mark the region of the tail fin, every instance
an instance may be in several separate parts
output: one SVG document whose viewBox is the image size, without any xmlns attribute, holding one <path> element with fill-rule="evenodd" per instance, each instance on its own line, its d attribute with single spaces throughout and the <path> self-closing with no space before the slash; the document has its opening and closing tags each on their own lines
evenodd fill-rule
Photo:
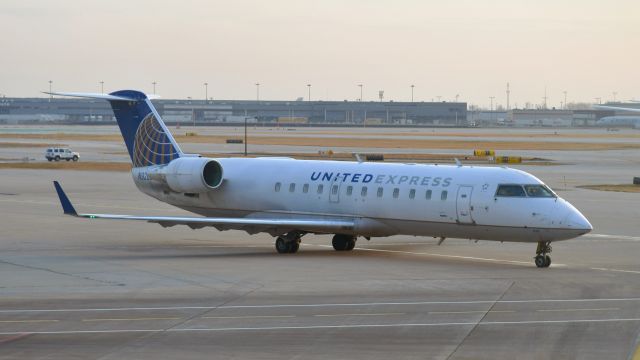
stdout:
<svg viewBox="0 0 640 360">
<path fill-rule="evenodd" d="M 167 164 L 174 159 L 180 157 L 183 153 L 147 96 L 142 92 L 131 90 L 122 90 L 107 94 L 63 93 L 52 93 L 57 95 L 103 99 L 110 103 L 134 167 L 142 167 Z"/>
</svg>

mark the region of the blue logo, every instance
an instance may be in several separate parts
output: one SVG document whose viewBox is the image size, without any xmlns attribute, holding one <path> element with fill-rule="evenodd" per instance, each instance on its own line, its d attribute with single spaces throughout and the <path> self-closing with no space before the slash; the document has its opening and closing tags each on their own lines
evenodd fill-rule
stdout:
<svg viewBox="0 0 640 360">
<path fill-rule="evenodd" d="M 140 124 L 136 132 L 134 142 L 133 163 L 134 167 L 144 167 L 154 165 L 162 165 L 167 164 L 174 159 L 180 156 L 171 142 L 167 134 L 156 118 L 153 113 L 149 113 Z"/>
<path fill-rule="evenodd" d="M 316 172 L 315 172 L 311 173 L 311 181 L 317 181 L 361 183 L 366 184 L 370 183 L 384 185 L 402 185 L 404 184 L 418 186 L 436 186 L 447 187 L 452 183 L 452 178 L 448 177 L 413 176 L 399 175 L 373 174 L 351 173 Z"/>
</svg>

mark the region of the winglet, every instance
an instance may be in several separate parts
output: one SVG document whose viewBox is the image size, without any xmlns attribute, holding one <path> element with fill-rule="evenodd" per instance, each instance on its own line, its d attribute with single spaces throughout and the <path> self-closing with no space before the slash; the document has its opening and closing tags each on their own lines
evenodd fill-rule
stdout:
<svg viewBox="0 0 640 360">
<path fill-rule="evenodd" d="M 67 196 L 60 185 L 58 181 L 54 181 L 54 186 L 58 195 L 60 201 L 63 208 L 64 214 L 75 216 L 77 216 L 78 215 Z"/>
</svg>

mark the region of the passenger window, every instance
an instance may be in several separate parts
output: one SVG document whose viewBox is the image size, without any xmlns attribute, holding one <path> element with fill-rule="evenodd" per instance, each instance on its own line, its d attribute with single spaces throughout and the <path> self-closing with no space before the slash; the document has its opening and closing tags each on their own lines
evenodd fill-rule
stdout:
<svg viewBox="0 0 640 360">
<path fill-rule="evenodd" d="M 393 198 L 398 198 L 399 196 L 399 188 L 394 188 L 393 194 Z"/>
<path fill-rule="evenodd" d="M 448 192 L 445 190 L 441 192 L 441 200 L 443 200 L 443 201 L 447 199 Z"/>
<path fill-rule="evenodd" d="M 317 194 L 322 194 L 323 192 L 323 185 L 321 184 L 319 184 L 317 188 Z"/>
<path fill-rule="evenodd" d="M 383 195 L 383 188 L 381 187 L 380 186 L 377 190 L 377 197 L 382 197 Z"/>
<path fill-rule="evenodd" d="M 349 196 L 351 196 L 353 191 L 353 186 L 349 186 L 348 185 L 346 194 Z"/>
<path fill-rule="evenodd" d="M 526 197 L 525 192 L 522 187 L 523 186 L 517 185 L 499 185 L 498 190 L 497 188 L 496 196 L 505 197 Z"/>
<path fill-rule="evenodd" d="M 295 190 L 296 185 L 295 183 L 291 183 L 289 187 L 289 192 L 294 192 Z"/>
<path fill-rule="evenodd" d="M 281 183 L 279 182 L 278 181 L 275 185 L 275 192 L 279 192 L 281 187 Z"/>
<path fill-rule="evenodd" d="M 415 197 L 416 190 L 415 189 L 411 189 L 409 193 L 409 197 L 410 199 L 414 199 Z"/>
<path fill-rule="evenodd" d="M 361 191 L 361 195 L 362 197 L 366 197 L 367 195 L 367 187 L 365 186 L 366 187 L 362 187 Z"/>
<path fill-rule="evenodd" d="M 309 184 L 304 184 L 303 187 L 303 193 L 306 193 L 304 194 L 308 193 L 309 188 Z"/>
<path fill-rule="evenodd" d="M 338 193 L 338 189 L 339 189 L 338 185 L 334 185 L 333 184 L 332 189 L 331 191 L 333 195 L 337 195 Z"/>
<path fill-rule="evenodd" d="M 432 196 L 432 190 L 427 190 L 425 195 L 425 199 L 428 200 L 430 200 Z"/>
</svg>

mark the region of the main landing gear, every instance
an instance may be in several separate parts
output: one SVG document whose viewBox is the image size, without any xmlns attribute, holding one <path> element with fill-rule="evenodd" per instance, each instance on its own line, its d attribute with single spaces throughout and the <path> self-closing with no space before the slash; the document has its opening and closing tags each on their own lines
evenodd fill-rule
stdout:
<svg viewBox="0 0 640 360">
<path fill-rule="evenodd" d="M 287 253 L 295 253 L 299 250 L 301 239 L 303 234 L 298 232 L 291 232 L 281 236 L 277 237 L 275 244 L 276 249 L 278 253 L 282 254 Z"/>
<path fill-rule="evenodd" d="M 357 238 L 351 235 L 337 234 L 333 236 L 332 242 L 333 248 L 337 251 L 350 251 L 354 249 L 356 242 Z"/>
<path fill-rule="evenodd" d="M 296 253 L 299 249 L 301 241 L 301 237 L 306 233 L 300 232 L 291 232 L 277 237 L 275 243 L 275 247 L 278 253 L 282 254 L 291 253 Z M 337 251 L 349 251 L 353 250 L 356 244 L 357 237 L 352 235 L 340 234 L 333 235 L 332 246 Z"/>
<path fill-rule="evenodd" d="M 534 261 L 538 268 L 545 268 L 549 267 L 551 263 L 551 259 L 548 253 L 551 253 L 552 249 L 550 245 L 550 241 L 544 242 L 539 240 L 536 252 L 537 255 L 535 256 Z"/>
</svg>

